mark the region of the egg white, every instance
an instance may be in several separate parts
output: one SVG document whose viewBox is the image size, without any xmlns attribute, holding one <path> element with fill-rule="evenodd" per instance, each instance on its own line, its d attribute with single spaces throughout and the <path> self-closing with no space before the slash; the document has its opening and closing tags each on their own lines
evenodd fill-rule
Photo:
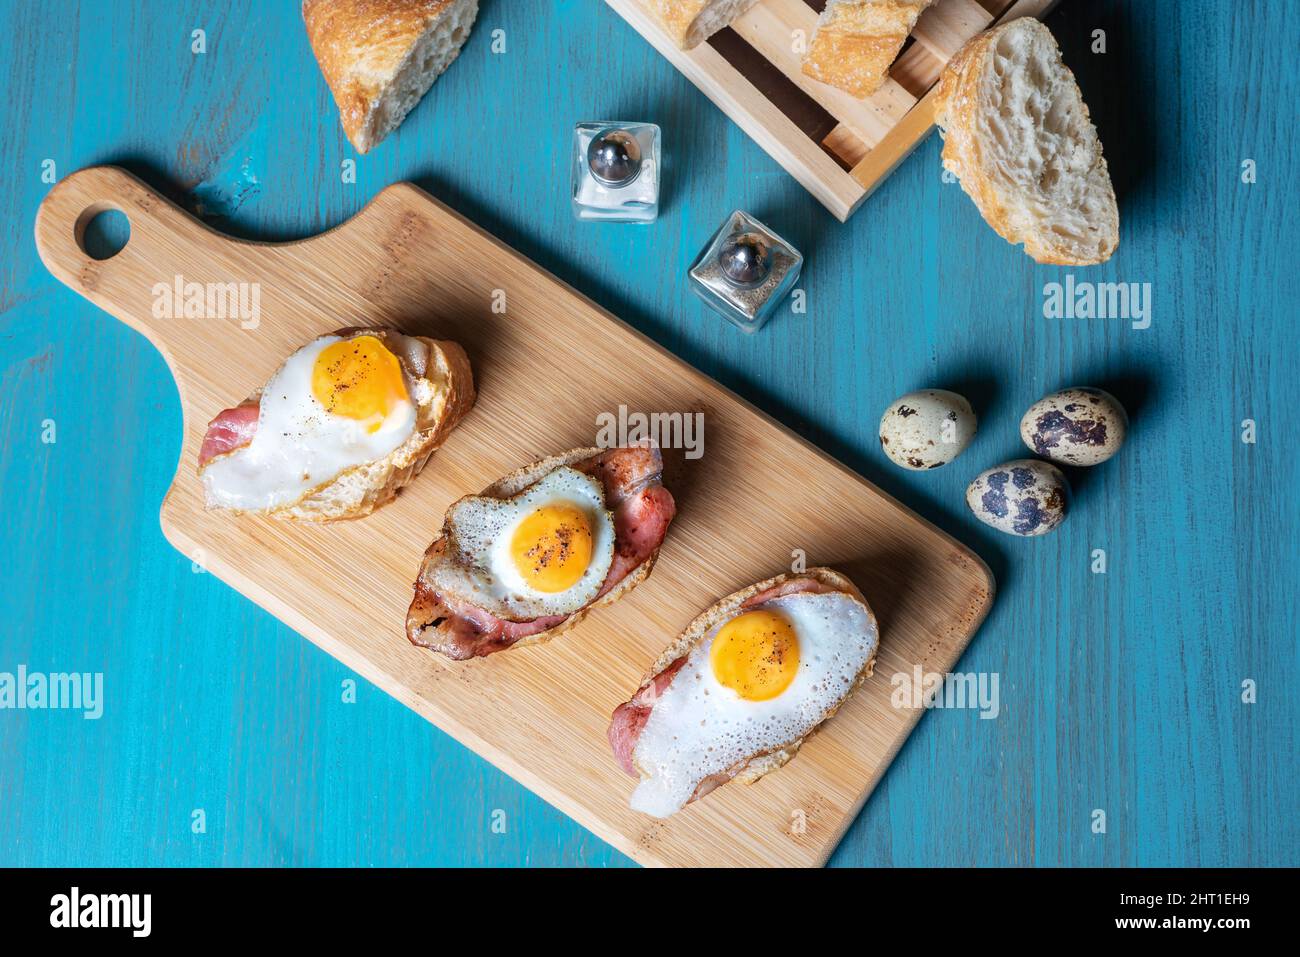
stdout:
<svg viewBox="0 0 1300 957">
<path fill-rule="evenodd" d="M 511 621 L 575 612 L 595 599 L 609 571 L 614 553 L 615 533 L 611 514 L 605 507 L 603 485 L 596 479 L 569 467 L 557 468 L 513 498 L 505 499 L 476 495 L 459 500 L 448 512 L 446 523 L 454 548 L 449 548 L 444 561 L 426 575 L 436 588 Z M 516 527 L 534 511 L 548 505 L 570 505 L 586 515 L 592 531 L 592 558 L 582 577 L 570 588 L 554 594 L 532 589 L 516 569 L 509 550 Z"/>
<path fill-rule="evenodd" d="M 267 384 L 260 397 L 258 428 L 250 444 L 218 458 L 206 465 L 202 476 L 209 503 L 220 507 L 250 510 L 262 510 L 291 505 L 350 468 L 380 460 L 396 450 L 412 435 L 417 417 L 416 406 L 409 399 L 395 404 L 377 432 L 368 432 L 367 424 L 331 413 L 312 393 L 312 374 L 318 355 L 341 337 L 325 335 L 292 354 Z M 419 402 L 419 392 L 408 379 L 408 389 Z"/>
<path fill-rule="evenodd" d="M 773 599 L 747 611 L 763 609 L 781 612 L 791 622 L 799 643 L 799 667 L 789 686 L 777 698 L 749 702 L 716 680 L 710 664 L 710 651 L 714 638 L 726 622 L 718 623 L 693 650 L 668 687 L 660 694 L 634 748 L 633 758 L 644 776 L 631 797 L 631 808 L 663 818 L 683 807 L 704 779 L 721 773 L 750 758 L 776 750 L 810 733 L 851 690 L 858 674 L 874 653 L 879 640 L 876 625 L 864 607 L 841 592 L 798 593 Z"/>
</svg>

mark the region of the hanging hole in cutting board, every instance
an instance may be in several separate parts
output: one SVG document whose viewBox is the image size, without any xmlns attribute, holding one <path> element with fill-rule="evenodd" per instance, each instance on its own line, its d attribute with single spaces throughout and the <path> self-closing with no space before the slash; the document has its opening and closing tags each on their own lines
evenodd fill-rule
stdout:
<svg viewBox="0 0 1300 957">
<path fill-rule="evenodd" d="M 74 227 L 74 235 L 79 249 L 93 259 L 101 261 L 115 257 L 127 244 L 130 237 L 130 220 L 118 207 L 108 204 L 97 204 L 86 209 L 78 218 Z"/>
</svg>

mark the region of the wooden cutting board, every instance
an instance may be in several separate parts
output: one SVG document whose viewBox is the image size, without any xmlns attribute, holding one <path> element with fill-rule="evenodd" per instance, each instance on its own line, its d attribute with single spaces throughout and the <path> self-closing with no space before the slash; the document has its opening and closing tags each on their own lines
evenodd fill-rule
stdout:
<svg viewBox="0 0 1300 957">
<path fill-rule="evenodd" d="M 121 169 L 99 166 L 77 172 L 54 187 L 36 215 L 36 242 L 54 276 L 146 336 L 164 355 L 178 383 L 185 428 L 181 462 L 161 512 L 162 531 L 177 548 L 343 662 L 637 861 L 660 865 L 819 865 L 824 863 L 921 713 L 891 705 L 891 674 L 950 670 L 988 610 L 994 588 L 988 569 L 970 551 L 841 465 L 410 184 L 391 185 L 350 222 L 310 240 L 276 245 L 237 241 L 211 230 Z M 694 461 L 669 451 L 666 480 L 680 507 L 653 575 L 625 598 L 552 643 L 464 663 L 451 663 L 406 642 L 402 625 L 420 559 L 451 501 L 540 456 L 594 442 L 599 413 L 617 413 L 621 404 L 631 411 L 704 412 L 704 454 Z M 883 635 L 876 673 L 787 767 L 750 786 L 731 784 L 663 822 L 640 815 L 626 806 L 634 782 L 615 765 L 605 738 L 609 714 L 634 691 L 647 665 L 699 611 L 739 587 L 788 569 L 795 549 L 854 578 L 878 613 Z M 286 524 L 205 512 L 195 471 L 197 450 L 208 419 L 263 384 L 287 355 L 320 333 L 354 324 L 391 324 L 405 331 L 457 340 L 467 348 L 481 395 L 475 408 L 399 500 L 364 520 L 322 526 Z M 259 323 L 216 318 L 157 318 L 162 292 L 180 276 L 183 282 L 259 284 Z M 106 208 L 120 210 L 130 219 L 130 239 L 117 255 L 98 262 L 80 247 L 86 223 Z M 434 770 L 437 787 L 458 786 Z"/>
</svg>

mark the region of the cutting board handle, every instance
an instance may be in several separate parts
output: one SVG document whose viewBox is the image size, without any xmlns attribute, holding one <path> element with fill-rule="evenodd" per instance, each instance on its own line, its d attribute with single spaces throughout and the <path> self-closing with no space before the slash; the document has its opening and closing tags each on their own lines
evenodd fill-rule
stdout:
<svg viewBox="0 0 1300 957">
<path fill-rule="evenodd" d="M 341 281 L 336 256 L 322 252 L 323 265 L 315 267 L 306 252 L 312 246 L 337 247 L 345 233 L 381 229 L 388 221 L 384 208 L 419 190 L 405 182 L 388 186 L 355 215 L 335 229 L 306 239 L 271 243 L 234 238 L 213 229 L 120 167 L 96 166 L 77 171 L 54 185 L 37 210 L 34 239 L 41 259 L 52 274 L 70 288 L 147 337 L 163 355 L 182 389 L 196 366 L 208 363 L 212 352 L 230 353 L 233 339 L 236 352 L 275 354 L 294 345 L 291 334 L 285 339 L 280 323 L 261 315 L 284 317 L 286 287 L 299 289 L 291 304 L 293 312 L 337 318 L 341 311 L 328 303 Z M 121 212 L 129 221 L 129 236 L 123 248 L 103 260 L 94 258 L 86 248 L 86 229 L 96 216 L 111 209 Z M 394 236 L 376 235 L 373 243 L 402 243 L 404 231 L 390 229 Z M 349 320 L 364 310 L 366 303 L 360 299 L 344 311 Z"/>
<path fill-rule="evenodd" d="M 207 228 L 122 168 L 101 166 L 78 170 L 55 185 L 38 208 L 35 225 L 35 241 L 43 263 L 57 279 L 145 335 L 163 351 L 167 337 L 164 318 L 154 318 L 158 283 L 171 283 L 199 258 L 195 235 Z M 125 245 L 109 258 L 96 259 L 87 252 L 85 242 L 86 229 L 96 216 L 111 209 L 121 212 L 129 222 L 130 233 Z"/>
</svg>

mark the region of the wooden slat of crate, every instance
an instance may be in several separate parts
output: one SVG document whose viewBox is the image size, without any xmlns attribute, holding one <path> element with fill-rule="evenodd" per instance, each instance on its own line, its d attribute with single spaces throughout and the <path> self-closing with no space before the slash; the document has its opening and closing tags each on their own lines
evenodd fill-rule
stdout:
<svg viewBox="0 0 1300 957">
<path fill-rule="evenodd" d="M 804 0 L 766 0 L 736 19 L 731 28 L 781 71 L 790 80 L 869 147 L 879 142 L 893 125 L 914 106 L 916 99 L 896 84 L 886 83 L 886 89 L 869 99 L 858 99 L 850 94 L 806 76 L 801 70 L 801 53 L 796 50 L 794 41 L 795 31 L 801 31 L 804 39 L 811 38 L 818 16 Z"/>
<path fill-rule="evenodd" d="M 933 86 L 947 62 L 967 40 L 989 26 L 996 19 L 994 9 L 1009 6 L 1009 0 L 944 0 L 923 12 L 912 35 L 915 42 L 900 54 L 890 72 L 894 80 L 921 97 Z"/>
<path fill-rule="evenodd" d="M 803 75 L 795 42 L 796 30 L 810 38 L 818 16 L 805 0 L 763 0 L 733 22 L 731 30 L 786 79 L 768 74 L 783 86 L 793 85 L 813 111 L 830 120 L 810 135 L 774 102 L 777 92 L 756 84 L 718 50 L 728 43 L 711 41 L 687 52 L 680 50 L 639 0 L 605 0 L 614 9 L 843 222 L 928 133 L 933 125 L 933 87 L 944 65 L 965 40 L 1001 19 L 1045 15 L 1058 0 L 941 0 L 920 16 L 911 42 L 897 60 L 880 92 L 861 100 Z"/>
<path fill-rule="evenodd" d="M 763 93 L 756 88 L 708 42 L 688 51 L 681 51 L 639 0 L 605 0 L 635 29 L 837 217 L 845 220 L 862 196 L 862 187 L 819 143 L 811 139 Z"/>
<path fill-rule="evenodd" d="M 986 6 L 977 0 L 946 0 L 929 8 L 922 13 L 912 34 L 917 45 L 945 63 L 958 51 L 965 41 L 986 27 L 995 19 L 994 12 L 998 7 L 1007 5 L 993 1 Z"/>
</svg>

